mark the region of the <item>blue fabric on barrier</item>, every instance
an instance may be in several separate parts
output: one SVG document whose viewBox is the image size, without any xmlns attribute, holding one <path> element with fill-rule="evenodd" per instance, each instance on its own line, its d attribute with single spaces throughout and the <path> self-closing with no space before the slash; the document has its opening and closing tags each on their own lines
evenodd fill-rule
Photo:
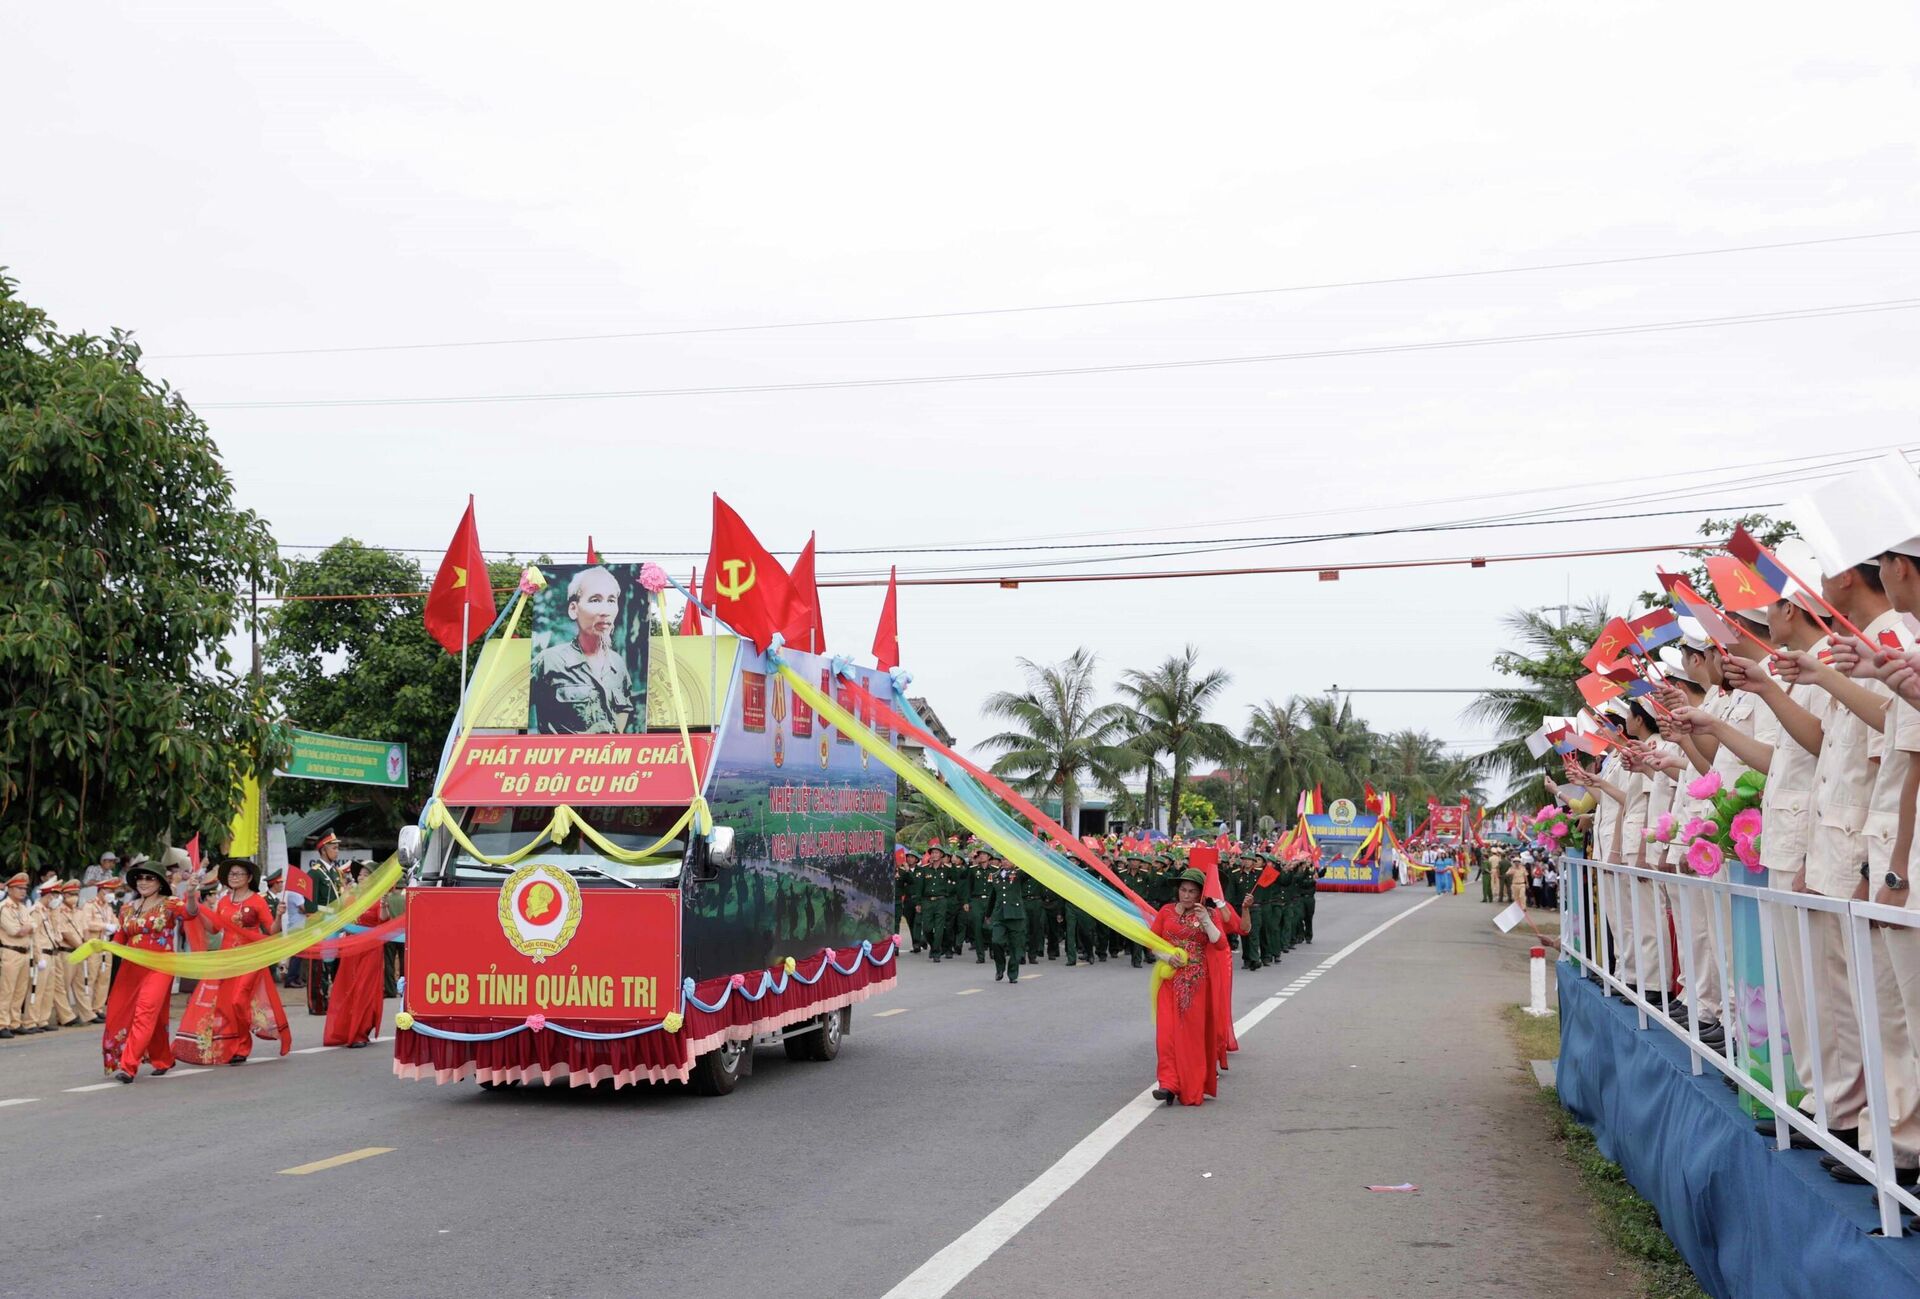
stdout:
<svg viewBox="0 0 1920 1299">
<path fill-rule="evenodd" d="M 1556 1088 L 1566 1109 L 1592 1130 L 1601 1153 L 1621 1166 L 1632 1186 L 1656 1208 L 1664 1227 L 1706 1291 L 1720 1299 L 1816 1299 L 1920 1296 L 1920 1236 L 1889 1240 L 1869 1235 L 1879 1226 L 1875 1201 L 1867 1188 L 1838 1184 L 1819 1166 L 1819 1151 L 1776 1151 L 1772 1141 L 1759 1135 L 1716 1069 L 1692 1076 L 1688 1049 L 1663 1026 L 1639 1031 L 1635 1009 L 1581 977 L 1579 968 L 1564 960 L 1557 967 L 1561 1021 L 1561 1054 L 1556 1069 Z"/>
</svg>

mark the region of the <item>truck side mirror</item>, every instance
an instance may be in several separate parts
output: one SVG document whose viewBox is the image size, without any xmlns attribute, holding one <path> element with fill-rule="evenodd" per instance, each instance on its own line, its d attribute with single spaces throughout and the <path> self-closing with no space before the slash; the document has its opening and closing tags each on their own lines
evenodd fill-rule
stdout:
<svg viewBox="0 0 1920 1299">
<path fill-rule="evenodd" d="M 424 836 L 420 827 L 416 825 L 403 826 L 399 831 L 396 854 L 401 865 L 410 869 L 418 865 L 421 859 L 424 843 Z"/>
<path fill-rule="evenodd" d="M 716 825 L 710 832 L 707 849 L 707 861 L 709 866 L 714 869 L 733 867 L 737 861 L 734 828 Z"/>
</svg>

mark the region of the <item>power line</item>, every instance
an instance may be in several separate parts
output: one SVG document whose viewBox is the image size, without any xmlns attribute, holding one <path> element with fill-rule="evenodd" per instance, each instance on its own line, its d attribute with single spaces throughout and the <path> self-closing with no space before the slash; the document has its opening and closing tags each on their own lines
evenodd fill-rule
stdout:
<svg viewBox="0 0 1920 1299">
<path fill-rule="evenodd" d="M 1765 479 L 1814 482 L 1826 472 L 1865 462 L 1888 450 L 1912 451 L 1911 445 L 1892 443 L 1838 452 L 1827 452 L 1748 463 L 1744 468 L 1771 472 L 1744 479 L 1723 479 L 1684 486 L 1655 488 L 1651 485 L 1673 478 L 1702 476 L 1722 471 L 1721 465 L 1606 480 L 1513 489 L 1497 492 L 1402 501 L 1378 506 L 1359 505 L 1282 514 L 1211 520 L 1206 524 L 1157 525 L 1152 532 L 1180 531 L 1195 527 L 1265 522 L 1277 518 L 1309 518 L 1393 510 L 1400 513 L 1427 507 L 1509 499 L 1513 497 L 1629 485 L 1643 489 L 1628 495 L 1596 499 L 1589 495 L 1572 502 L 1527 511 L 1507 517 L 1626 503 L 1642 503 L 1741 486 L 1760 485 Z M 917 544 L 844 548 L 820 548 L 817 553 L 824 556 L 868 554 L 969 553 L 993 548 L 964 541 L 934 545 Z M 1009 538 L 1004 542 L 1042 542 L 1135 533 L 1149 530 L 1137 527 Z M 485 554 L 512 557 L 541 553 L 559 556 L 584 555 L 569 545 L 485 549 Z M 662 550 L 615 546 L 603 549 L 606 554 L 643 554 L 653 558 L 703 558 L 708 550 Z M 360 543 L 368 549 L 402 555 L 442 555 L 444 546 L 415 547 Z M 323 543 L 277 542 L 281 550 L 325 550 L 340 543 L 338 539 Z M 1132 546 L 1194 544 L 1172 538 L 1126 543 Z M 1826 463 L 1801 471 L 1774 470 L 1774 466 L 1799 465 L 1818 460 Z M 798 554 L 800 547 L 771 547 L 774 555 Z M 1069 549 L 1068 545 L 1040 546 L 1035 549 Z M 1717 508 L 1768 508 L 1757 506 Z"/>
<path fill-rule="evenodd" d="M 749 394 L 916 386 L 1160 371 L 1459 349 L 1583 338 L 1597 338 L 1819 319 L 1910 310 L 1920 307 L 1920 299 L 1898 299 L 1756 313 L 1518 334 L 1291 352 L 1068 367 L 872 378 L 648 389 L 412 397 L 332 398 L 198 403 L 199 410 L 311 409 L 531 403 Z"/>
<path fill-rule="evenodd" d="M 1128 582 L 1307 573 L 1336 576 L 1349 572 L 1456 567 L 1482 568 L 1497 564 L 1674 552 L 1698 548 L 1702 540 L 1697 538 L 1677 543 L 1605 548 L 1397 560 L 1385 560 L 1216 569 L 1135 572 L 1055 574 L 1021 572 L 997 576 L 899 577 L 899 586 L 998 586 L 1012 590 L 1024 585 Z M 425 598 L 427 591 L 369 593 L 332 593 L 262 596 L 261 601 L 277 603 Z M 819 589 L 886 586 L 887 577 L 867 578 L 823 578 L 816 583 Z M 495 595 L 511 593 L 515 587 L 495 588 Z"/>
<path fill-rule="evenodd" d="M 1920 234 L 1920 228 L 1781 242 L 1483 269 L 1237 290 L 862 317 L 828 318 L 754 324 L 474 340 L 154 354 L 156 359 L 220 359 L 458 349 L 623 340 L 896 323 L 1199 301 L 1490 277 L 1547 271 L 1601 267 L 1885 239 Z"/>
</svg>

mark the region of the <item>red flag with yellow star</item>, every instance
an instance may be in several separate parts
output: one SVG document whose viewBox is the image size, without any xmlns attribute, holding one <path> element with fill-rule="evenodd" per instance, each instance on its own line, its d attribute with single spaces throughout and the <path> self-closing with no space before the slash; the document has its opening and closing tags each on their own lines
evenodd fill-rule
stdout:
<svg viewBox="0 0 1920 1299">
<path fill-rule="evenodd" d="M 429 634 L 451 654 L 457 654 L 488 631 L 497 615 L 487 568 L 477 535 L 472 496 L 436 575 L 425 604 L 424 622 Z"/>
</svg>

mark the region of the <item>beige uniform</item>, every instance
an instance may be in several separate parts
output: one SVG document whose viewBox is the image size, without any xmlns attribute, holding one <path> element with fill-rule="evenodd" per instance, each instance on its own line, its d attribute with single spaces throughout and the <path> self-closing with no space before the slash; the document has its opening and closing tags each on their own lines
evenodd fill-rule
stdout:
<svg viewBox="0 0 1920 1299">
<path fill-rule="evenodd" d="M 27 1026 L 26 1013 L 30 983 L 29 974 L 32 960 L 31 909 L 24 901 L 18 902 L 0 895 L 0 1028 L 15 1030 Z"/>
<path fill-rule="evenodd" d="M 31 1024 L 42 1028 L 73 1023 L 77 1017 L 68 996 L 68 985 L 64 957 L 66 951 L 71 950 L 64 941 L 71 932 L 64 904 L 57 910 L 43 903 L 36 908 L 34 920 L 35 954 L 34 959 L 35 971 L 34 994 L 28 1020 Z"/>
<path fill-rule="evenodd" d="M 1863 881 L 1860 868 L 1868 853 L 1864 835 L 1877 772 L 1867 746 L 1872 729 L 1835 699 L 1826 716 L 1814 780 L 1815 822 L 1809 844 L 1805 880 L 1808 889 L 1829 898 L 1851 899 Z M 1853 964 L 1844 920 L 1830 913 L 1810 912 L 1807 958 L 1811 967 L 1821 1032 L 1820 1051 L 1829 1125 L 1840 1130 L 1857 1127 L 1867 1101 L 1861 1044 L 1853 991 Z M 1869 643 L 1901 623 L 1899 615 L 1889 609 L 1864 627 Z M 1881 683 L 1862 680 L 1861 687 L 1883 695 L 1888 693 Z"/>
<path fill-rule="evenodd" d="M 87 958 L 83 965 L 87 972 L 88 994 L 87 1008 L 93 1017 L 98 1018 L 104 1015 L 109 994 L 113 959 L 110 953 L 101 951 Z M 82 910 L 86 928 L 84 936 L 88 941 L 109 939 L 117 924 L 116 908 L 97 899 Z"/>
<path fill-rule="evenodd" d="M 1798 744 L 1770 708 L 1763 707 L 1756 715 L 1755 737 L 1772 746 L 1773 754 L 1762 799 L 1763 827 L 1760 849 L 1769 888 L 1788 892 L 1797 873 L 1805 866 L 1813 826 L 1816 755 Z M 1810 1091 L 1813 1078 L 1799 927 L 1793 908 L 1766 907 L 1774 937 L 1779 993 L 1799 1086 Z M 1815 685 L 1799 683 L 1785 689 L 1788 699 L 1824 722 L 1833 698 Z M 1816 654 L 1829 644 L 1825 637 L 1812 648 Z M 1811 1113 L 1811 1097 L 1803 1102 Z"/>
<path fill-rule="evenodd" d="M 1920 1163 L 1920 1063 L 1913 1034 L 1914 1015 L 1920 1012 L 1920 929 L 1894 926 L 1870 929 L 1890 1133 L 1897 1165 L 1910 1168 Z M 1870 738 L 1870 751 L 1878 755 L 1878 769 L 1863 832 L 1870 874 L 1869 897 L 1876 895 L 1889 869 L 1905 780 L 1913 763 L 1920 758 L 1920 713 L 1896 697 L 1889 707 L 1884 731 Z M 1871 1144 L 1868 1131 L 1863 1127 L 1860 1144 L 1864 1150 Z M 1912 894 L 1896 895 L 1905 904 Z M 1902 647 L 1910 647 L 1904 634 Z"/>
<path fill-rule="evenodd" d="M 66 981 L 68 1000 L 75 1016 L 83 1022 L 91 1017 L 87 979 L 88 972 L 84 963 L 74 963 L 67 960 L 68 955 L 86 942 L 89 937 L 87 915 L 88 907 L 74 903 L 75 894 L 70 892 L 56 920 L 65 928 L 62 950 L 58 954 L 58 966 Z"/>
</svg>

